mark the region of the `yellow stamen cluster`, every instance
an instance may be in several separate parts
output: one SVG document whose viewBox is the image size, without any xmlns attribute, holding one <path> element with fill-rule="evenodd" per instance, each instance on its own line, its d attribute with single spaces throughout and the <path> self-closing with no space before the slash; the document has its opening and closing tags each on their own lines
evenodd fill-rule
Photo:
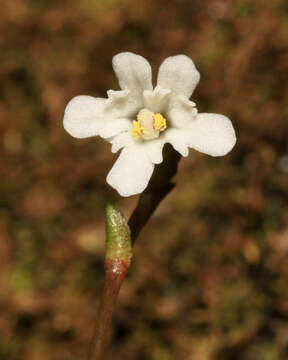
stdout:
<svg viewBox="0 0 288 360">
<path fill-rule="evenodd" d="M 133 127 L 131 133 L 132 137 L 133 136 L 137 141 L 142 134 L 143 134 L 143 129 L 140 124 L 139 120 L 133 120 Z"/>
<path fill-rule="evenodd" d="M 157 113 L 153 115 L 154 120 L 154 124 L 153 125 L 155 130 L 159 130 L 160 132 L 164 131 L 167 127 L 166 120 L 160 113 Z"/>
<path fill-rule="evenodd" d="M 148 138 L 147 134 L 151 134 L 151 130 L 152 130 L 152 135 L 154 131 L 154 138 L 159 136 L 158 133 L 163 131 L 167 128 L 166 119 L 159 113 L 154 113 L 150 112 L 151 116 L 151 127 L 152 127 L 150 131 L 148 126 L 147 128 L 143 116 L 147 115 L 140 112 L 137 116 L 137 120 L 133 120 L 133 126 L 131 131 L 131 135 L 137 140 L 142 136 L 145 135 L 144 140 L 146 136 Z M 149 112 L 150 111 L 146 110 L 146 114 L 148 111 L 148 115 L 149 117 Z M 145 113 L 145 108 L 144 110 L 140 110 Z"/>
</svg>

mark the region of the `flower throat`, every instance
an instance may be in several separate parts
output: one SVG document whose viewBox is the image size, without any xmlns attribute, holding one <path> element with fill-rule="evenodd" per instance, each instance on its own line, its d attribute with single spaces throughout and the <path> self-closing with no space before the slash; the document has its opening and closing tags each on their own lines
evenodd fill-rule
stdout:
<svg viewBox="0 0 288 360">
<path fill-rule="evenodd" d="M 154 113 L 145 108 L 141 109 L 137 115 L 137 120 L 133 120 L 133 126 L 131 134 L 137 141 L 140 137 L 145 140 L 149 140 L 154 139 L 159 137 L 160 132 L 164 131 L 167 127 L 166 120 L 160 113 Z"/>
</svg>

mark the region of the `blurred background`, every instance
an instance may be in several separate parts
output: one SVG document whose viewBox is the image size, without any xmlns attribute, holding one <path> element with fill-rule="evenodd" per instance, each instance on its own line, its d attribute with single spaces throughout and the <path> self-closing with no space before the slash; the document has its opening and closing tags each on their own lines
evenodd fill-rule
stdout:
<svg viewBox="0 0 288 360">
<path fill-rule="evenodd" d="M 189 157 L 182 160 L 176 180 L 178 185 L 159 207 L 135 245 L 133 263 L 119 297 L 107 359 L 150 360 L 275 360 L 288 358 L 288 44 L 288 4 L 286 0 L 189 0 L 118 0 L 63 0 L 15 0 L 1 2 L 0 27 L 0 173 L 0 360 L 72 360 L 85 358 L 103 282 L 104 240 L 104 211 L 107 200 L 120 198 L 105 182 L 105 177 L 117 157 L 110 152 L 110 145 L 98 138 L 75 140 L 62 129 L 63 112 L 68 100 L 79 94 L 106 96 L 106 89 L 119 89 L 111 65 L 112 56 L 122 51 L 134 51 L 150 60 L 155 76 L 160 63 L 168 56 L 182 53 L 192 57 L 201 74 L 201 80 L 193 96 L 199 111 L 225 114 L 233 121 L 239 141 L 228 157 L 213 158 L 191 150 Z M 136 197 L 120 199 L 120 205 L 127 218 L 138 201 Z"/>
</svg>

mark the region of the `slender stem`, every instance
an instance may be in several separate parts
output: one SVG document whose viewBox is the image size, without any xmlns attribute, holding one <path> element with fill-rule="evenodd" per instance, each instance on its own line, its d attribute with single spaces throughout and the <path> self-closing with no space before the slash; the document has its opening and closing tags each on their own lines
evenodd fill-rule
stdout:
<svg viewBox="0 0 288 360">
<path fill-rule="evenodd" d="M 126 263 L 119 261 L 117 266 L 118 270 L 115 271 L 115 264 L 109 263 L 106 259 L 105 266 L 106 269 L 104 286 L 97 315 L 97 320 L 95 326 L 94 334 L 91 342 L 88 357 L 88 359 L 98 360 L 102 360 L 103 358 L 105 347 L 109 333 L 112 317 L 119 291 L 128 269 Z"/>
<path fill-rule="evenodd" d="M 119 250 L 122 246 L 115 247 L 116 242 L 108 242 L 108 246 L 111 255 L 113 254 L 112 258 L 106 256 L 105 269 L 106 269 L 104 287 L 98 311 L 94 335 L 92 339 L 88 359 L 91 360 L 103 360 L 104 351 L 108 336 L 113 313 L 120 288 L 128 270 L 130 264 L 130 253 L 131 249 L 128 245 L 128 251 L 125 251 L 125 257 L 127 253 L 129 256 L 119 259 Z M 131 242 L 134 243 L 140 232 L 146 224 L 162 200 L 168 195 L 175 185 L 171 181 L 177 172 L 178 164 L 181 157 L 170 145 L 166 145 L 163 152 L 164 161 L 160 165 L 156 166 L 155 170 L 148 186 L 144 192 L 140 196 L 138 203 L 129 220 L 129 225 L 131 233 Z M 118 237 L 119 230 L 108 225 L 107 229 L 108 239 L 110 234 L 113 239 Z M 113 220 L 109 225 L 114 224 Z M 112 247 L 109 247 L 112 243 Z"/>
<path fill-rule="evenodd" d="M 175 185 L 171 180 L 176 174 L 181 156 L 167 143 L 164 148 L 163 155 L 164 160 L 161 164 L 156 166 L 153 175 L 147 188 L 140 196 L 138 203 L 131 216 L 128 223 L 130 228 L 132 245 L 135 242 L 140 232 L 146 224 L 162 200 L 171 192 Z"/>
</svg>

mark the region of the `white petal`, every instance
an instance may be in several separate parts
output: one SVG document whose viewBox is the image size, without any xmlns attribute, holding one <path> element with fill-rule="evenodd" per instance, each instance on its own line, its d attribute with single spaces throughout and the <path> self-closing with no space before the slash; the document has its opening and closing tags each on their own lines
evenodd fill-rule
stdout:
<svg viewBox="0 0 288 360">
<path fill-rule="evenodd" d="M 117 190 L 120 195 L 125 197 L 137 194 L 142 192 L 147 186 L 151 177 L 153 172 L 154 166 L 146 154 L 145 150 L 140 146 L 134 146 L 132 147 L 124 148 L 121 153 L 116 162 L 115 162 L 106 179 L 108 184 Z"/>
<path fill-rule="evenodd" d="M 201 152 L 208 154 L 212 156 L 222 156 L 228 153 L 232 149 L 236 142 L 236 137 L 234 129 L 230 120 L 226 116 L 217 114 L 209 113 L 202 113 L 197 115 L 196 119 L 190 123 L 187 132 L 187 142 L 189 146 Z"/>
<path fill-rule="evenodd" d="M 187 100 L 189 99 L 185 96 L 174 96 L 173 101 L 170 102 L 167 113 L 167 118 L 169 119 L 169 123 L 174 127 L 177 128 L 181 128 L 185 127 L 195 118 L 197 114 L 197 110 L 194 102 Z"/>
<path fill-rule="evenodd" d="M 152 89 L 152 74 L 150 65 L 147 60 L 143 57 L 129 52 L 123 52 L 113 57 L 112 63 L 115 73 L 118 78 L 121 89 L 127 89 L 135 92 L 141 92 Z"/>
<path fill-rule="evenodd" d="M 188 57 L 184 55 L 179 55 L 175 56 L 171 56 L 164 60 L 159 69 L 157 83 L 159 85 L 163 88 L 170 89 L 177 94 L 186 96 L 189 98 L 194 90 L 199 81 L 200 75 L 195 66 L 192 60 Z"/>
<path fill-rule="evenodd" d="M 108 90 L 107 93 L 109 99 L 113 101 L 118 101 L 127 98 L 130 92 L 129 90 Z"/>
<path fill-rule="evenodd" d="M 139 109 L 143 107 L 143 101 L 142 96 L 136 93 L 132 93 L 128 90 L 117 91 L 111 90 L 107 90 L 108 99 L 106 109 L 107 117 L 112 118 L 126 117 L 125 118 L 135 115 Z"/>
<path fill-rule="evenodd" d="M 188 156 L 189 151 L 188 146 L 186 140 L 186 134 L 185 130 L 175 129 L 167 129 L 164 134 L 165 138 L 165 142 L 167 142 L 171 144 L 176 151 L 177 151 L 184 157 Z"/>
<path fill-rule="evenodd" d="M 171 92 L 171 91 L 166 89 L 162 89 L 160 86 L 156 86 L 154 90 L 145 90 L 143 94 L 144 100 L 144 107 L 155 113 L 161 113 L 166 107 L 169 101 L 169 96 Z"/>
<path fill-rule="evenodd" d="M 125 132 L 117 135 L 109 140 L 112 145 L 112 150 L 111 148 L 112 153 L 115 153 L 122 148 L 125 147 L 136 145 L 136 142 L 131 135 L 130 132 Z"/>
<path fill-rule="evenodd" d="M 106 122 L 100 129 L 99 131 L 99 135 L 103 138 L 107 138 L 112 137 L 119 134 L 119 133 L 123 133 L 124 131 L 128 131 L 132 129 L 132 123 L 130 120 L 126 119 L 117 119 L 115 120 Z"/>
<path fill-rule="evenodd" d="M 104 120 L 104 112 L 107 101 L 106 99 L 96 98 L 89 96 L 82 95 L 75 97 L 68 103 L 66 107 L 63 121 L 63 125 L 65 129 L 68 133 L 74 137 L 79 138 L 85 138 L 98 135 L 99 128 Z"/>
<path fill-rule="evenodd" d="M 160 164 L 163 160 L 162 149 L 163 151 L 164 141 L 162 138 L 158 139 L 152 140 L 142 144 L 142 146 L 145 146 L 145 151 L 152 163 L 156 164 Z"/>
</svg>

